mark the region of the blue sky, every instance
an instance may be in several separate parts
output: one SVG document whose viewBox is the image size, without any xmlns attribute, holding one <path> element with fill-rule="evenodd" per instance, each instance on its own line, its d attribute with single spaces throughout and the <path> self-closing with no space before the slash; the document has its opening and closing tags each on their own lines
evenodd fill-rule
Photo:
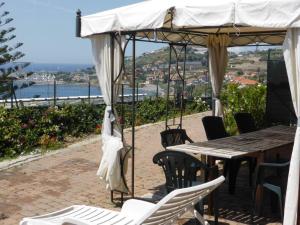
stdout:
<svg viewBox="0 0 300 225">
<path fill-rule="evenodd" d="M 83 15 L 94 13 L 138 2 L 142 0 L 4 0 L 6 4 L 0 10 L 10 11 L 10 16 L 15 20 L 9 24 L 16 28 L 15 34 L 17 35 L 16 41 L 25 43 L 21 50 L 26 55 L 21 61 L 44 63 L 82 63 L 80 64 L 92 63 L 90 42 L 86 39 L 75 38 L 75 12 L 80 9 Z M 139 54 L 144 51 L 149 51 L 153 49 L 161 47 L 160 45 L 150 44 L 139 44 L 137 47 L 137 53 Z"/>
<path fill-rule="evenodd" d="M 26 55 L 21 61 L 40 63 L 63 63 L 92 64 L 91 47 L 88 39 L 75 38 L 75 18 L 77 9 L 81 10 L 83 15 L 86 15 L 106 10 L 139 2 L 144 0 L 2 0 L 6 3 L 1 9 L 2 11 L 9 11 L 11 17 L 15 20 L 8 25 L 16 28 L 15 34 L 17 35 L 16 41 L 25 43 L 21 50 Z M 137 43 L 137 53 L 138 55 L 144 52 L 160 48 L 165 45 L 149 43 Z M 236 51 L 241 51 L 241 48 L 235 48 Z"/>
</svg>

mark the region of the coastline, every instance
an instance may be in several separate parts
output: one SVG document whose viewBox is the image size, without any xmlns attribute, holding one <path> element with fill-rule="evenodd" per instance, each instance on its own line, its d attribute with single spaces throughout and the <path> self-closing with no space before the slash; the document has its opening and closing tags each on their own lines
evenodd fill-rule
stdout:
<svg viewBox="0 0 300 225">
<path fill-rule="evenodd" d="M 88 86 L 88 83 L 82 82 L 83 83 L 77 82 L 70 82 L 60 81 L 56 81 L 56 85 L 60 85 L 75 86 Z M 42 86 L 43 85 L 48 85 L 52 86 L 54 82 L 55 81 L 34 81 L 35 83 L 34 85 Z M 94 84 L 91 83 L 90 86 L 93 87 L 98 87 L 98 85 Z"/>
</svg>

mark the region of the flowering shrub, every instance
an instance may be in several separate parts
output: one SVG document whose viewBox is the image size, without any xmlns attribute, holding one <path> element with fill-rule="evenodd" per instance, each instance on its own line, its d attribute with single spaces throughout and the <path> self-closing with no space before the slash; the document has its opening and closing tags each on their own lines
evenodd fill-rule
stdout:
<svg viewBox="0 0 300 225">
<path fill-rule="evenodd" d="M 266 85 L 261 85 L 263 84 L 245 86 L 243 87 L 236 84 L 226 84 L 223 89 L 221 96 L 221 100 L 224 107 L 224 122 L 227 129 L 229 133 L 233 134 L 237 133 L 237 127 L 233 115 L 238 112 L 247 112 L 251 113 L 255 120 L 257 124 L 258 128 L 263 127 L 264 125 L 265 110 L 266 104 Z"/>
<path fill-rule="evenodd" d="M 100 134 L 102 129 L 102 126 L 99 124 L 97 124 L 95 128 L 95 132 L 96 134 Z"/>
<path fill-rule="evenodd" d="M 41 107 L 31 108 L 32 107 L 16 109 L 6 109 L 0 106 L 0 158 L 7 157 L 14 157 L 23 154 L 31 153 L 36 147 L 45 148 L 57 148 L 62 144 L 66 136 L 75 136 L 77 137 L 83 134 L 94 132 L 97 124 L 101 124 L 104 107 L 85 104 L 81 104 L 77 105 L 66 105 L 60 108 L 56 107 L 45 108 Z"/>
<path fill-rule="evenodd" d="M 192 102 L 189 103 L 191 104 L 187 104 L 187 112 L 201 112 L 209 110 L 209 107 L 205 101 L 204 102 L 200 96 L 195 96 Z"/>
</svg>

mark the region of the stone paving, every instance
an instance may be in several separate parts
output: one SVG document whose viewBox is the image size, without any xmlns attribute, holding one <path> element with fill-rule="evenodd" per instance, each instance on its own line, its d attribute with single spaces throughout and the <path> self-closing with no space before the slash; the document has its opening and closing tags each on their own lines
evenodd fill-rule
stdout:
<svg viewBox="0 0 300 225">
<path fill-rule="evenodd" d="M 105 189 L 105 185 L 96 175 L 97 170 L 101 156 L 100 147 L 101 142 L 99 136 L 91 136 L 88 140 L 82 143 L 76 144 L 54 154 L 46 155 L 40 159 L 18 166 L 0 171 L 0 225 L 15 225 L 24 217 L 37 215 L 53 211 L 75 204 L 83 204 L 99 206 L 116 210 L 121 209 L 110 202 L 110 192 Z M 152 163 L 152 158 L 155 153 L 162 150 L 160 142 L 160 131 L 164 130 L 164 122 L 155 124 L 138 127 L 136 131 L 136 142 L 135 193 L 136 197 L 143 196 L 148 196 L 152 193 L 163 192 L 164 177 L 161 169 Z M 239 176 L 237 182 L 236 195 L 232 196 L 227 194 L 227 186 L 225 183 L 221 188 L 219 196 L 220 210 L 220 224 L 249 224 L 250 193 L 250 189 L 247 184 L 247 177 L 245 172 L 245 176 Z M 195 141 L 201 141 L 206 140 L 201 121 L 201 117 L 208 113 L 203 113 L 185 117 L 183 123 L 188 135 Z M 259 217 L 254 219 L 256 224 L 278 224 L 279 219 Z M 179 224 L 194 224 L 194 220 L 190 219 L 190 215 L 186 214 Z M 130 144 L 130 130 L 126 130 L 126 139 Z"/>
</svg>

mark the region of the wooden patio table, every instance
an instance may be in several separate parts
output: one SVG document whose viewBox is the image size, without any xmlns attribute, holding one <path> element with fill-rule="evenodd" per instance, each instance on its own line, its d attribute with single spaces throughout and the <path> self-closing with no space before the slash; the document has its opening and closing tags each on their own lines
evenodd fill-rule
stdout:
<svg viewBox="0 0 300 225">
<path fill-rule="evenodd" d="M 167 147 L 168 150 L 172 150 L 185 152 L 191 154 L 199 154 L 208 156 L 208 159 L 211 164 L 215 163 L 214 157 L 227 159 L 231 159 L 240 157 L 245 156 L 249 156 L 257 158 L 257 165 L 265 161 L 266 155 L 271 155 L 275 153 L 285 154 L 289 154 L 291 151 L 293 146 L 296 127 L 292 127 L 280 125 L 275 126 L 253 132 L 246 133 L 234 136 L 201 142 L 191 143 Z M 262 187 L 259 187 L 256 196 L 256 202 L 260 202 L 262 197 Z M 209 204 L 209 212 L 212 212 L 212 204 Z"/>
</svg>

